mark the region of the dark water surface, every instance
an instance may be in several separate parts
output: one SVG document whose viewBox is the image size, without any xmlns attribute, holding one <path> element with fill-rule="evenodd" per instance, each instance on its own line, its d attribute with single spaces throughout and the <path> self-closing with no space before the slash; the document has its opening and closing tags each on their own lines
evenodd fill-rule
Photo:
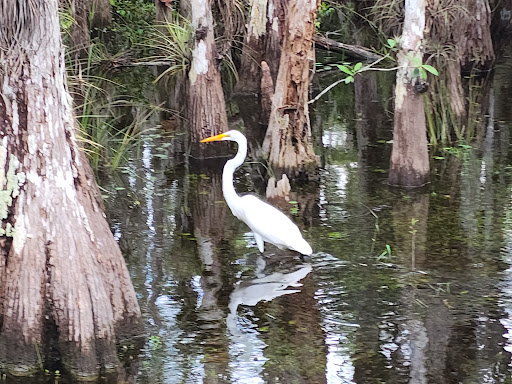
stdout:
<svg viewBox="0 0 512 384">
<path fill-rule="evenodd" d="M 372 75 L 357 79 L 354 86 L 339 86 L 317 103 L 311 119 L 318 149 L 324 163 L 319 184 L 293 189 L 289 201 L 273 202 L 295 220 L 314 249 L 311 259 L 301 260 L 297 255 L 266 244 L 265 256 L 260 256 L 253 237 L 246 226 L 231 215 L 221 193 L 222 160 L 199 165 L 185 165 L 172 161 L 173 141 L 148 136 L 124 172 L 104 183 L 109 217 L 128 264 L 146 324 L 147 341 L 139 355 L 126 345 L 121 354 L 135 357 L 130 363 L 131 381 L 143 384 L 169 383 L 341 383 L 465 383 L 512 383 L 512 178 L 510 130 L 512 126 L 512 63 L 498 67 L 485 113 L 477 117 L 487 136 L 471 148 L 460 147 L 438 152 L 432 160 L 433 172 L 432 183 L 420 191 L 403 191 L 385 185 L 390 154 L 392 77 Z M 257 167 L 247 164 L 237 172 L 237 191 L 265 195 L 264 183 L 257 176 Z M 320 75 L 318 81 L 324 86 L 335 80 Z M 241 120 L 233 120 L 233 128 L 241 124 Z M 244 103 L 233 108 L 244 109 Z"/>
<path fill-rule="evenodd" d="M 438 153 L 433 160 L 433 182 L 421 191 L 406 191 L 389 188 L 385 183 L 391 136 L 390 128 L 391 88 L 388 78 L 371 75 L 356 82 L 355 87 L 338 88 L 319 102 L 311 119 L 325 163 L 319 185 L 292 191 L 289 202 L 275 202 L 297 222 L 316 253 L 304 260 L 268 245 L 262 258 L 247 227 L 232 216 L 223 199 L 221 189 L 221 165 L 213 161 L 199 167 L 174 165 L 162 140 L 148 138 L 143 145 L 141 160 L 130 161 L 131 174 L 104 186 L 108 189 L 123 184 L 125 188 L 107 202 L 115 233 L 123 249 L 140 302 L 149 338 L 136 364 L 138 383 L 511 383 L 512 321 L 512 173 L 509 132 L 512 127 L 510 63 L 497 71 L 486 115 L 477 116 L 487 133 L 485 138 L 471 148 L 459 147 Z M 249 164 L 237 172 L 237 191 L 265 192 Z"/>
</svg>

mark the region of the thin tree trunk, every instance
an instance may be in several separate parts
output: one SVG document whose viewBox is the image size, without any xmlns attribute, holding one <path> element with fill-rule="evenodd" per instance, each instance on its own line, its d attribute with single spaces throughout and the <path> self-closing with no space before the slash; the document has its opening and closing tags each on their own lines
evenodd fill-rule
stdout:
<svg viewBox="0 0 512 384">
<path fill-rule="evenodd" d="M 82 59 L 87 57 L 90 44 L 89 22 L 88 18 L 89 14 L 89 4 L 88 0 L 71 0 L 72 13 L 74 21 L 71 29 L 72 49 L 75 59 Z"/>
<path fill-rule="evenodd" d="M 267 132 L 263 145 L 263 152 L 268 158 L 271 165 L 279 178 L 279 173 L 286 173 L 290 176 L 312 177 L 318 164 L 318 159 L 313 150 L 308 105 L 309 87 L 311 71 L 315 62 L 315 56 L 313 41 L 316 13 L 319 2 L 315 0 L 301 0 L 288 3 L 287 20 L 278 75 Z"/>
<path fill-rule="evenodd" d="M 423 95 L 415 91 L 415 84 L 420 78 L 414 74 L 414 64 L 411 58 L 422 61 L 422 43 L 425 25 L 425 0 L 405 0 L 405 18 L 400 50 L 398 54 L 398 68 L 395 93 L 394 133 L 389 176 L 389 184 L 406 187 L 418 187 L 428 182 L 429 176 L 429 164 L 426 133 L 426 125 Z"/>
<path fill-rule="evenodd" d="M 267 36 L 265 46 L 265 60 L 269 66 L 273 81 L 276 83 L 278 72 L 280 67 L 281 53 L 283 49 L 283 43 L 287 29 L 286 25 L 287 21 L 287 14 L 290 0 L 268 0 L 267 10 Z"/>
<path fill-rule="evenodd" d="M 30 3 L 12 2 L 5 8 L 0 5 L 0 59 L 5 69 L 0 75 L 1 92 L 0 105 L 0 188 L 0 243 L 0 365 L 23 373 L 39 367 L 39 354 L 47 349 L 46 343 L 55 343 L 65 365 L 76 375 L 97 376 L 99 366 L 111 368 L 119 364 L 116 352 L 116 336 L 125 336 L 140 331 L 140 311 L 124 260 L 106 222 L 100 194 L 85 156 L 76 143 L 72 104 L 66 86 L 63 49 L 60 37 L 57 0 L 49 0 L 31 8 Z"/>
<path fill-rule="evenodd" d="M 111 5 L 109 0 L 91 0 L 90 17 L 90 23 L 92 28 L 96 28 L 100 29 L 109 25 L 112 23 L 112 18 Z"/>
<path fill-rule="evenodd" d="M 251 8 L 249 21 L 244 39 L 244 45 L 242 50 L 241 63 L 239 73 L 239 80 L 236 86 L 236 92 L 249 93 L 255 93 L 259 92 L 260 86 L 260 64 L 264 59 L 264 50 L 267 25 L 267 0 L 251 0 Z"/>
<path fill-rule="evenodd" d="M 188 114 L 187 115 L 191 141 L 191 155 L 202 158 L 216 156 L 219 152 L 218 148 L 203 146 L 198 145 L 199 140 L 206 137 L 224 132 L 227 127 L 227 117 L 224 96 L 220 78 L 220 73 L 216 62 L 217 58 L 214 39 L 213 23 L 210 0 L 191 0 L 191 17 L 194 30 L 194 40 L 193 56 L 189 76 Z"/>
</svg>

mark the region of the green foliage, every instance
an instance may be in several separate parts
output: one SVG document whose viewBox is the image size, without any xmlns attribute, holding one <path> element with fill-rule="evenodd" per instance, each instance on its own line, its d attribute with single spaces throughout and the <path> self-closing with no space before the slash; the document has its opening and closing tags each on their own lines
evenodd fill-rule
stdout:
<svg viewBox="0 0 512 384">
<path fill-rule="evenodd" d="M 320 6 L 318 9 L 317 13 L 317 17 L 315 21 L 315 25 L 317 29 L 320 29 L 323 21 L 327 19 L 335 10 L 329 3 L 325 2 L 321 2 Z"/>
<path fill-rule="evenodd" d="M 160 336 L 156 335 L 153 335 L 149 337 L 150 349 L 154 351 L 160 349 L 162 345 L 162 342 Z"/>
<path fill-rule="evenodd" d="M 133 83 L 128 86 L 122 86 L 117 82 L 107 79 L 107 74 L 93 76 L 89 75 L 82 78 L 88 81 L 82 81 L 82 102 L 78 107 L 77 119 L 79 124 L 80 139 L 94 169 L 102 168 L 115 169 L 121 166 L 125 160 L 129 151 L 140 144 L 142 134 L 157 134 L 156 129 L 148 124 L 149 118 L 162 109 L 151 105 L 143 99 L 139 100 L 134 95 L 141 92 Z M 141 70 L 139 75 L 131 78 L 144 78 Z M 129 86 L 131 86 L 132 95 L 127 95 Z M 122 82 L 128 84 L 125 78 Z"/>
<path fill-rule="evenodd" d="M 437 70 L 432 66 L 427 64 L 423 64 L 421 59 L 417 57 L 410 55 L 408 57 L 415 67 L 413 71 L 413 77 L 419 77 L 424 80 L 426 80 L 428 76 L 427 73 L 428 72 L 434 75 L 434 76 L 438 76 L 439 74 Z"/>
<path fill-rule="evenodd" d="M 390 258 L 392 257 L 392 253 L 391 248 L 389 244 L 387 244 L 385 245 L 385 249 L 377 258 L 378 262 L 379 261 Z"/>
<path fill-rule="evenodd" d="M 174 76 L 180 73 L 186 73 L 189 67 L 192 55 L 193 32 L 193 28 L 189 20 L 175 13 L 171 21 L 162 25 L 152 29 L 149 35 L 150 39 L 144 43 L 157 53 L 144 59 L 151 62 L 158 61 L 165 62 L 168 67 L 163 73 L 159 75 L 155 81 L 159 80 L 165 76 Z"/>
<path fill-rule="evenodd" d="M 114 37 L 108 44 L 109 51 L 113 52 L 130 49 L 134 47 L 142 48 L 147 38 L 155 19 L 156 10 L 154 2 L 150 2 L 142 0 L 110 0 L 114 16 L 112 26 L 103 30 Z"/>
<path fill-rule="evenodd" d="M 454 147 L 445 147 L 444 146 L 443 151 L 456 157 L 461 158 L 467 155 L 471 149 L 472 147 L 469 145 L 464 144 L 460 144 Z"/>
<path fill-rule="evenodd" d="M 61 31 L 65 33 L 69 33 L 73 24 L 75 21 L 73 17 L 71 12 L 71 8 L 62 8 L 60 9 L 59 10 L 59 19 Z"/>
<path fill-rule="evenodd" d="M 293 215 L 297 215 L 299 212 L 298 202 L 296 201 L 289 201 L 289 204 L 291 204 L 294 206 L 290 209 L 290 213 Z"/>
</svg>

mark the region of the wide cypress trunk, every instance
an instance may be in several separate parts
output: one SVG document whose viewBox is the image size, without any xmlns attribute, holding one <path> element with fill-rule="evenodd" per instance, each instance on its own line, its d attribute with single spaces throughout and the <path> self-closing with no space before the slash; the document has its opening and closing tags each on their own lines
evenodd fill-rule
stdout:
<svg viewBox="0 0 512 384">
<path fill-rule="evenodd" d="M 313 38 L 317 8 L 320 3 L 315 0 L 301 0 L 288 3 L 286 24 L 279 69 L 268 127 L 263 146 L 263 151 L 276 173 L 285 173 L 292 176 L 312 177 L 318 164 L 318 158 L 314 155 L 308 106 L 309 88 L 311 71 L 315 63 L 315 54 L 313 44 Z"/>
<path fill-rule="evenodd" d="M 77 375 L 94 376 L 100 367 L 111 368 L 117 365 L 116 336 L 127 336 L 140 330 L 140 311 L 125 263 L 106 221 L 100 194 L 88 163 L 75 138 L 75 121 L 72 115 L 72 105 L 66 85 L 63 49 L 60 36 L 57 0 L 49 0 L 32 7 L 31 2 L 13 1 L 0 5 L 0 59 L 4 69 L 0 74 L 1 93 L 0 102 L 0 197 L 0 365 L 23 374 L 39 367 L 40 355 L 49 349 L 49 345 L 61 355 L 64 364 Z"/>
<path fill-rule="evenodd" d="M 190 4 L 190 11 L 194 33 L 194 40 L 193 57 L 189 74 L 188 101 L 188 110 L 187 117 L 191 141 L 191 154 L 195 157 L 202 158 L 216 156 L 220 153 L 218 148 L 198 145 L 199 140 L 209 136 L 224 132 L 227 127 L 227 117 L 224 96 L 221 83 L 214 40 L 213 21 L 210 0 L 192 0 Z"/>
<path fill-rule="evenodd" d="M 425 0 L 405 0 L 405 16 L 403 32 L 400 42 L 400 50 L 398 54 L 398 68 L 396 81 L 395 96 L 394 131 L 389 177 L 389 184 L 406 187 L 418 187 L 428 182 L 429 176 L 429 164 L 426 131 L 426 125 L 423 95 L 417 92 L 415 86 L 420 79 L 414 72 L 415 65 L 411 59 L 415 58 L 421 62 L 422 58 L 422 43 L 425 25 Z"/>
</svg>

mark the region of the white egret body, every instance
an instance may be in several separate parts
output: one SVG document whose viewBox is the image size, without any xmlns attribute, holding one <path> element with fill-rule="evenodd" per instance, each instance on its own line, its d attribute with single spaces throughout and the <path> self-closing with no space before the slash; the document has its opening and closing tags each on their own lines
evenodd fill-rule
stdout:
<svg viewBox="0 0 512 384">
<path fill-rule="evenodd" d="M 281 249 L 287 248 L 298 252 L 305 255 L 312 255 L 312 248 L 302 236 L 298 227 L 284 214 L 274 207 L 252 195 L 239 196 L 234 189 L 233 180 L 233 174 L 238 167 L 243 164 L 247 154 L 247 141 L 244 135 L 240 131 L 232 130 L 227 132 L 201 140 L 201 142 L 222 141 L 235 141 L 238 145 L 238 151 L 235 157 L 227 162 L 224 167 L 223 172 L 222 184 L 224 197 L 234 216 L 246 223 L 250 228 L 254 234 L 257 245 L 260 252 L 264 252 L 264 241 L 268 242 L 276 246 Z"/>
</svg>

